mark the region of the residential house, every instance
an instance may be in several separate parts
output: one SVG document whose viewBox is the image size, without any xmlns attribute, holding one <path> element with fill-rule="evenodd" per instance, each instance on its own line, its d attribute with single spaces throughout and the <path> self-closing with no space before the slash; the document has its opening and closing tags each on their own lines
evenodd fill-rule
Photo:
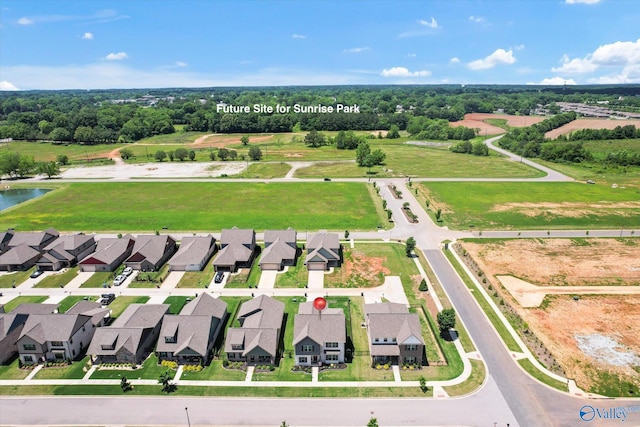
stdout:
<svg viewBox="0 0 640 427">
<path fill-rule="evenodd" d="M 306 242 L 307 255 L 305 261 L 308 271 L 317 270 L 328 270 L 332 267 L 340 267 L 342 260 L 342 246 L 340 243 L 338 234 L 334 233 L 321 232 L 310 235 Z"/>
<path fill-rule="evenodd" d="M 26 315 L 35 314 L 48 314 L 57 313 L 60 304 L 51 304 L 29 303 L 22 303 L 14 308 L 10 313 L 28 314 Z"/>
<path fill-rule="evenodd" d="M 91 356 L 93 363 L 133 363 L 140 364 L 153 349 L 157 340 L 164 315 L 169 313 L 170 304 L 131 304 L 125 310 L 110 326 L 97 329 L 96 333 L 87 351 Z"/>
<path fill-rule="evenodd" d="M 109 323 L 110 319 L 111 309 L 102 306 L 100 303 L 90 301 L 82 300 L 74 304 L 70 309 L 66 311 L 66 314 L 83 314 L 91 317 L 91 321 L 94 327 L 102 327 Z"/>
<path fill-rule="evenodd" d="M 129 257 L 134 246 L 135 240 L 132 236 L 127 235 L 121 238 L 102 238 L 98 240 L 95 252 L 79 262 L 80 270 L 84 272 L 109 272 L 113 271 Z"/>
<path fill-rule="evenodd" d="M 13 313 L 0 313 L 0 365 L 9 364 L 17 354 L 17 343 L 24 325 L 29 315 L 11 312 Z"/>
<path fill-rule="evenodd" d="M 83 259 L 94 251 L 97 246 L 93 235 L 75 234 L 73 235 L 66 235 L 60 237 L 44 248 L 45 253 L 40 257 L 36 263 L 39 270 L 46 271 L 56 271 L 61 269 L 75 266 L 79 260 Z"/>
<path fill-rule="evenodd" d="M 217 249 L 216 240 L 212 235 L 205 236 L 188 236 L 183 238 L 180 243 L 178 250 L 173 257 L 168 261 L 172 271 L 201 271 L 211 258 Z"/>
<path fill-rule="evenodd" d="M 227 304 L 223 301 L 203 292 L 197 297 L 188 303 L 177 316 L 168 314 L 164 316 L 156 350 L 159 360 L 172 360 L 180 363 L 205 365 L 209 361 L 213 347 L 218 338 L 227 316 Z"/>
<path fill-rule="evenodd" d="M 409 313 L 405 305 L 396 303 L 386 302 L 382 303 L 365 304 L 364 307 L 369 337 L 369 348 L 373 363 L 410 364 L 422 365 L 424 356 L 424 344 L 419 317 L 416 313 Z"/>
<path fill-rule="evenodd" d="M 14 232 L 12 237 L 7 246 L 10 248 L 16 247 L 24 244 L 36 250 L 41 251 L 47 246 L 59 237 L 59 232 L 52 228 L 46 230 L 41 232 Z"/>
<path fill-rule="evenodd" d="M 221 248 L 213 263 L 215 271 L 229 271 L 234 272 L 241 268 L 250 268 L 257 253 L 255 231 L 252 229 L 241 229 L 234 227 L 231 229 L 223 229 L 221 234 L 220 245 Z"/>
<path fill-rule="evenodd" d="M 284 303 L 265 295 L 264 294 L 242 304 L 238 312 L 238 319 L 240 327 L 229 328 L 225 342 L 225 352 L 229 361 L 241 361 L 251 365 L 260 364 L 276 364 L 279 347 L 280 337 L 284 316 Z"/>
<path fill-rule="evenodd" d="M 1 256 L 0 254 L 0 271 L 25 271 L 32 267 L 40 257 L 45 247 L 56 239 L 60 234 L 54 229 L 50 228 L 42 232 L 16 232 L 10 229 L 0 235 L 0 248 L 4 248 Z"/>
<path fill-rule="evenodd" d="M 25 271 L 34 266 L 41 255 L 41 252 L 33 248 L 26 244 L 22 244 L 15 247 L 10 248 L 0 256 L 0 271 L 6 271 L 10 272 L 17 271 Z"/>
<path fill-rule="evenodd" d="M 264 234 L 265 249 L 262 253 L 260 260 L 260 268 L 263 270 L 283 270 L 285 266 L 295 266 L 298 254 L 297 239 L 297 232 L 289 227 L 287 230 L 266 230 Z"/>
<path fill-rule="evenodd" d="M 7 231 L 0 233 L 0 253 L 4 252 L 8 247 L 8 245 L 10 241 L 15 233 L 15 230 L 11 229 L 8 229 Z"/>
<path fill-rule="evenodd" d="M 293 336 L 294 354 L 294 364 L 302 366 L 319 366 L 323 364 L 345 363 L 346 331 L 345 315 L 342 309 L 336 308 L 326 308 L 320 312 L 314 308 L 313 302 L 299 304 L 299 310 L 294 319 L 294 332 Z"/>
<path fill-rule="evenodd" d="M 26 364 L 33 364 L 42 361 L 63 361 L 76 359 L 83 354 L 91 341 L 95 330 L 91 316 L 83 314 L 30 314 L 21 332 L 17 344 L 20 361 Z"/>
<path fill-rule="evenodd" d="M 176 252 L 177 248 L 175 239 L 167 235 L 138 235 L 130 256 L 125 260 L 125 265 L 134 269 L 142 271 L 156 271 Z"/>
</svg>

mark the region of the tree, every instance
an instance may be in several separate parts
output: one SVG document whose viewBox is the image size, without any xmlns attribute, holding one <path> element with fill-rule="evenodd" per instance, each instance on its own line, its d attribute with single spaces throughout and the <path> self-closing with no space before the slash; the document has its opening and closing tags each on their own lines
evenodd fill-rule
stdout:
<svg viewBox="0 0 640 427">
<path fill-rule="evenodd" d="M 441 209 L 437 209 L 435 216 L 437 222 L 441 222 L 442 220 L 442 211 Z"/>
<path fill-rule="evenodd" d="M 399 129 L 397 125 L 393 124 L 390 128 L 387 134 L 387 138 L 390 139 L 396 139 L 400 138 Z"/>
<path fill-rule="evenodd" d="M 245 135 L 244 134 L 241 138 L 241 142 L 243 146 L 247 146 L 249 143 L 249 136 Z"/>
<path fill-rule="evenodd" d="M 412 256 L 412 253 L 416 246 L 416 242 L 414 238 L 413 237 L 409 237 L 406 241 L 406 245 L 405 250 L 407 256 L 410 257 Z"/>
<path fill-rule="evenodd" d="M 69 163 L 69 159 L 67 155 L 61 154 L 62 155 L 58 155 L 56 160 L 57 160 L 58 163 L 63 166 L 67 165 Z"/>
<path fill-rule="evenodd" d="M 60 169 L 57 164 L 56 162 L 52 161 L 50 162 L 41 162 L 37 164 L 37 169 L 38 173 L 47 175 L 48 178 L 55 176 L 60 174 Z"/>
<path fill-rule="evenodd" d="M 134 154 L 132 150 L 127 148 L 124 148 L 119 151 L 121 158 L 126 160 L 132 157 L 134 157 Z"/>
<path fill-rule="evenodd" d="M 211 161 L 215 161 L 216 157 L 216 155 L 214 151 L 211 151 L 209 154 L 210 159 Z"/>
<path fill-rule="evenodd" d="M 472 153 L 473 155 L 480 156 L 488 156 L 489 154 L 487 145 L 485 145 L 482 141 L 478 141 L 473 144 Z"/>
<path fill-rule="evenodd" d="M 196 156 L 196 154 L 194 150 L 190 150 L 188 153 L 188 156 L 190 161 L 194 161 Z"/>
<path fill-rule="evenodd" d="M 441 335 L 443 335 L 451 329 L 455 328 L 456 320 L 456 314 L 454 308 L 448 308 L 443 310 L 437 314 L 437 320 L 439 327 Z"/>
<path fill-rule="evenodd" d="M 236 150 L 229 150 L 229 158 L 232 160 L 236 160 L 238 155 Z"/>
<path fill-rule="evenodd" d="M 326 145 L 326 140 L 325 135 L 315 130 L 311 130 L 305 137 L 304 140 L 305 144 L 306 144 L 314 148 L 316 148 L 321 146 Z"/>
<path fill-rule="evenodd" d="M 426 280 L 425 281 L 424 277 L 420 283 L 419 288 L 420 291 L 424 292 L 428 290 L 428 286 Z"/>
<path fill-rule="evenodd" d="M 262 158 L 262 152 L 258 146 L 253 146 L 249 148 L 249 150 L 248 155 L 252 161 L 260 161 Z"/>
<path fill-rule="evenodd" d="M 122 376 L 121 379 L 120 386 L 123 392 L 126 392 L 132 389 L 133 387 L 129 381 L 128 380 L 126 376 Z"/>
<path fill-rule="evenodd" d="M 379 425 L 376 418 L 372 417 L 369 421 L 367 425 L 367 427 L 379 427 Z"/>
<path fill-rule="evenodd" d="M 419 384 L 420 390 L 424 393 L 428 392 L 428 388 L 426 384 L 426 380 L 422 375 L 419 379 Z"/>
<path fill-rule="evenodd" d="M 221 148 L 219 149 L 218 150 L 218 157 L 220 160 L 225 161 L 228 159 L 229 155 L 229 150 L 225 148 Z"/>
<path fill-rule="evenodd" d="M 175 155 L 174 151 L 169 151 L 167 154 L 168 157 L 170 161 L 174 161 Z"/>
<path fill-rule="evenodd" d="M 16 172 L 19 177 L 24 177 L 30 174 L 36 170 L 36 164 L 33 156 L 29 157 L 25 156 L 21 156 Z"/>
<path fill-rule="evenodd" d="M 356 161 L 359 166 L 365 166 L 365 159 L 371 154 L 371 150 L 369 145 L 366 141 L 359 144 L 356 150 Z"/>
<path fill-rule="evenodd" d="M 171 380 L 172 376 L 170 370 L 166 370 L 160 374 L 158 381 L 158 383 L 162 385 L 162 391 L 166 393 L 169 393 L 175 390 L 175 385 L 173 384 Z"/>
<path fill-rule="evenodd" d="M 178 160 L 183 161 L 188 157 L 188 151 L 184 148 L 179 148 L 175 150 L 174 155 Z"/>
<path fill-rule="evenodd" d="M 166 157 L 167 159 L 167 154 L 163 151 L 161 150 L 159 150 L 155 152 L 154 157 L 158 162 L 163 162 Z"/>
</svg>

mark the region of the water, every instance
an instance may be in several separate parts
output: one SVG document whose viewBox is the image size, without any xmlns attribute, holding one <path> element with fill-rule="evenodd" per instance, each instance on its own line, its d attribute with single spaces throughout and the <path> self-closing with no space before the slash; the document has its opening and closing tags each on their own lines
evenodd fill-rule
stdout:
<svg viewBox="0 0 640 427">
<path fill-rule="evenodd" d="M 23 202 L 40 196 L 50 191 L 50 189 L 12 189 L 4 190 L 0 191 L 0 212 L 10 207 L 14 206 Z"/>
</svg>

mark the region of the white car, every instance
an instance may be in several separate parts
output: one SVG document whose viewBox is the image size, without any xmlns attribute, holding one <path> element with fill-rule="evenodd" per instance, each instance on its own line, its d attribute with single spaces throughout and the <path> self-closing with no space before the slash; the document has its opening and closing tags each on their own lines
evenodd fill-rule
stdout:
<svg viewBox="0 0 640 427">
<path fill-rule="evenodd" d="M 115 286 L 119 286 L 120 285 L 125 281 L 127 277 L 125 275 L 121 274 L 117 276 L 116 277 L 113 282 L 114 287 Z"/>
<path fill-rule="evenodd" d="M 123 270 L 122 275 L 126 277 L 127 277 L 132 274 L 133 271 L 131 267 L 127 267 Z"/>
</svg>

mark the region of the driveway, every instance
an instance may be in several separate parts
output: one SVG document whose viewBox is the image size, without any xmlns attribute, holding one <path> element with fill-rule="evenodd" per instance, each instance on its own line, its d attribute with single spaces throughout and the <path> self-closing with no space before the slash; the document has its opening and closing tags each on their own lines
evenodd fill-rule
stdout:
<svg viewBox="0 0 640 427">
<path fill-rule="evenodd" d="M 278 271 L 274 270 L 263 270 L 261 274 L 260 279 L 258 285 L 258 289 L 274 289 L 276 280 Z"/>
<path fill-rule="evenodd" d="M 95 272 L 78 272 L 78 275 L 68 283 L 65 287 L 65 289 L 77 289 L 91 277 L 94 273 Z"/>
<path fill-rule="evenodd" d="M 308 274 L 308 288 L 311 289 L 323 289 L 324 285 L 324 271 L 309 271 Z"/>
<path fill-rule="evenodd" d="M 178 283 L 184 275 L 186 273 L 183 271 L 172 271 L 163 282 L 161 286 L 161 288 L 166 289 L 175 289 Z"/>
</svg>

